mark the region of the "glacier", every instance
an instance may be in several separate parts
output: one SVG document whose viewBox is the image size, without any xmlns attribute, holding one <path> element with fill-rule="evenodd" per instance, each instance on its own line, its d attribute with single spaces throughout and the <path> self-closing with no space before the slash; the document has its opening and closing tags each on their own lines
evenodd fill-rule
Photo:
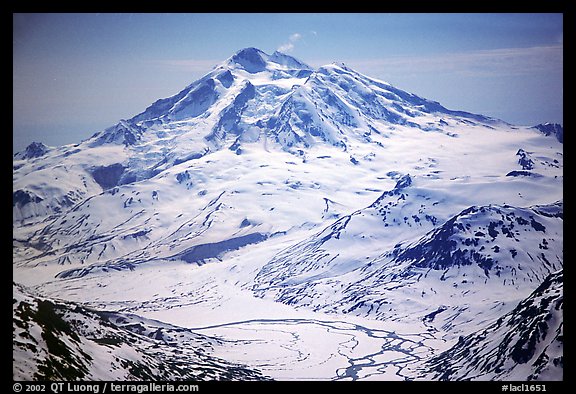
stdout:
<svg viewBox="0 0 576 394">
<path fill-rule="evenodd" d="M 563 258 L 563 130 L 561 125 L 518 126 L 484 115 L 452 110 L 335 62 L 315 69 L 290 55 L 245 47 L 173 96 L 158 100 L 138 114 L 74 144 L 51 148 L 37 141 L 13 156 L 13 378 L 25 380 L 63 378 L 67 363 L 80 366 L 82 374 L 71 378 L 117 379 L 276 380 L 562 380 L 562 324 L 561 301 Z M 41 308 L 48 308 L 55 321 L 62 321 L 58 348 L 69 356 L 54 354 L 54 340 L 42 334 Z M 144 371 L 142 367 L 154 354 L 174 367 L 174 374 L 155 364 Z M 74 335 L 68 330 L 79 319 L 87 325 Z M 532 335 L 534 326 L 557 335 Z M 177 349 L 189 346 L 207 350 L 179 353 Z M 517 317 L 529 314 L 534 323 L 524 324 Z M 142 375 L 129 374 L 135 365 Z"/>
</svg>

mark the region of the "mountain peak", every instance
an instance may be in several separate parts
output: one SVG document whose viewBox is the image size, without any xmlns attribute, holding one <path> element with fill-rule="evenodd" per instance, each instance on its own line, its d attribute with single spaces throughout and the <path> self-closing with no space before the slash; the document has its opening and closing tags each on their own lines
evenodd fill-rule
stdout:
<svg viewBox="0 0 576 394">
<path fill-rule="evenodd" d="M 44 144 L 40 142 L 33 142 L 27 146 L 23 152 L 18 152 L 14 157 L 21 159 L 30 159 L 40 157 L 44 155 L 48 152 L 49 148 Z"/>
<path fill-rule="evenodd" d="M 253 47 L 249 47 L 240 50 L 231 57 L 227 63 L 230 65 L 236 65 L 250 73 L 254 73 L 262 71 L 266 68 L 266 61 L 265 58 L 269 57 L 262 51 Z"/>
<path fill-rule="evenodd" d="M 284 69 L 293 70 L 312 70 L 312 68 L 298 59 L 284 53 L 277 51 L 270 55 L 257 48 L 252 47 L 248 47 L 240 50 L 228 59 L 225 63 L 229 67 L 241 69 L 250 73 L 256 73 L 268 70 Z"/>
</svg>

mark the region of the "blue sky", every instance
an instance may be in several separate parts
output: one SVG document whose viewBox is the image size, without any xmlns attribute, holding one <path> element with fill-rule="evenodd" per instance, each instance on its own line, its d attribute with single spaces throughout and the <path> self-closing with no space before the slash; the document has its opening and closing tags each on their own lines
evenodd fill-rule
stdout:
<svg viewBox="0 0 576 394">
<path fill-rule="evenodd" d="M 276 14 L 223 14 L 68 14 L 13 14 L 13 151 L 21 150 L 33 140 L 55 145 L 79 142 L 92 134 L 140 112 L 157 99 L 173 95 L 243 47 L 256 47 L 268 53 L 280 49 L 315 67 L 336 61 L 343 62 L 360 72 L 386 81 L 399 88 L 439 102 L 450 109 L 469 111 L 499 118 L 514 124 L 531 125 L 547 121 L 563 123 L 563 14 L 453 14 L 346 14 Z"/>
</svg>

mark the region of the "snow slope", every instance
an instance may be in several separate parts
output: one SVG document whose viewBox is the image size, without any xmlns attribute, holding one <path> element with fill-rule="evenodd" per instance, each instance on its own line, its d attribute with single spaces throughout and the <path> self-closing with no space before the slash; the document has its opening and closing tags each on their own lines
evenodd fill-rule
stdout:
<svg viewBox="0 0 576 394">
<path fill-rule="evenodd" d="M 424 369 L 427 373 L 426 377 L 435 380 L 514 380 L 518 381 L 545 380 L 563 380 L 563 271 L 561 270 L 549 275 L 536 290 L 513 310 L 485 328 L 464 337 L 460 337 L 457 344 L 448 350 L 426 361 Z"/>
<path fill-rule="evenodd" d="M 180 328 L 130 315 L 111 313 L 87 309 L 77 304 L 60 302 L 32 295 L 20 286 L 13 285 L 13 379 L 18 380 L 211 380 L 266 380 L 259 372 L 248 369 L 241 365 L 232 364 L 212 356 L 215 347 L 226 346 L 224 342 Z"/>
<path fill-rule="evenodd" d="M 118 123 L 77 144 L 51 148 L 36 143 L 13 157 L 13 280 L 45 297 L 79 303 L 90 308 L 131 314 L 218 335 L 232 342 L 275 347 L 269 358 L 259 356 L 260 350 L 216 350 L 223 358 L 258 369 L 277 379 L 412 379 L 410 365 L 455 345 L 459 337 L 468 335 L 510 312 L 552 273 L 563 268 L 563 146 L 557 130 L 514 126 L 496 119 L 447 108 L 336 63 L 315 69 L 288 55 L 246 47 L 172 97 L 159 99 L 139 114 Z M 335 335 L 323 345 L 314 345 L 315 337 Z M 258 332 L 268 327 L 271 337 L 260 339 Z M 344 337 L 365 345 L 347 346 Z M 291 358 L 289 366 L 278 360 Z M 396 342 L 390 332 L 400 333 Z"/>
</svg>

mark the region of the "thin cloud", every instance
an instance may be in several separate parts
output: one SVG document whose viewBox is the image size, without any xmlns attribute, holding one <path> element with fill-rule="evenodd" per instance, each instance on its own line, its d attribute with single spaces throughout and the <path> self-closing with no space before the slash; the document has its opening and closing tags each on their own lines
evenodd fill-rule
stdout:
<svg viewBox="0 0 576 394">
<path fill-rule="evenodd" d="M 289 37 L 290 41 L 296 41 L 301 39 L 302 37 L 303 36 L 299 33 L 295 33 L 293 34 Z"/>
<path fill-rule="evenodd" d="M 478 76 L 527 75 L 537 72 L 552 71 L 561 71 L 563 67 L 563 48 L 561 44 L 552 46 L 546 46 L 522 48 L 509 48 L 473 51 L 426 56 L 396 56 L 376 59 L 352 60 L 346 63 L 355 68 L 363 70 L 368 73 L 380 72 L 393 73 L 402 72 L 406 74 L 434 72 L 457 73 L 463 75 Z"/>
<path fill-rule="evenodd" d="M 474 77 L 485 76 L 509 76 L 528 75 L 539 72 L 561 72 L 563 68 L 563 45 L 557 45 L 521 48 L 509 48 L 471 51 L 425 56 L 394 56 L 371 59 L 349 59 L 313 60 L 307 62 L 316 67 L 343 60 L 349 66 L 370 76 L 399 74 L 408 75 L 431 73 L 449 73 Z M 222 61 L 222 59 L 165 59 L 153 61 L 153 63 L 183 71 L 192 72 L 207 72 Z M 293 50 L 296 42 L 300 41 L 303 37 L 299 32 L 290 35 L 287 42 L 278 47 L 278 51 L 287 53 Z"/>
<path fill-rule="evenodd" d="M 222 62 L 222 60 L 198 59 L 167 59 L 154 61 L 152 63 L 158 64 L 164 66 L 191 72 L 206 72 L 212 69 L 218 64 Z"/>
<path fill-rule="evenodd" d="M 279 46 L 277 49 L 280 52 L 286 53 L 290 52 L 294 49 L 295 45 L 296 42 L 302 39 L 302 34 L 298 33 L 294 33 L 289 36 L 289 37 L 287 42 Z"/>
</svg>

